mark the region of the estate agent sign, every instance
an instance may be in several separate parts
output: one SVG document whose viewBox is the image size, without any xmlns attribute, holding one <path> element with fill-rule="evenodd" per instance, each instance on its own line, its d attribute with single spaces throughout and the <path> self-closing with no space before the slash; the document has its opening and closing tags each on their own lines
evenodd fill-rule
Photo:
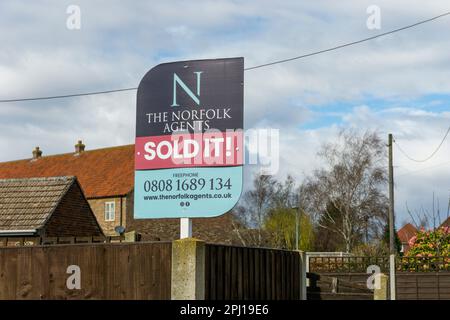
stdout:
<svg viewBox="0 0 450 320">
<path fill-rule="evenodd" d="M 135 155 L 135 206 L 134 210 L 136 218 L 159 218 L 210 217 L 220 215 L 233 208 L 240 196 L 242 189 L 243 163 L 243 58 L 231 58 L 229 59 L 201 60 L 161 64 L 150 70 L 143 78 L 138 88 L 137 101 Z"/>
</svg>

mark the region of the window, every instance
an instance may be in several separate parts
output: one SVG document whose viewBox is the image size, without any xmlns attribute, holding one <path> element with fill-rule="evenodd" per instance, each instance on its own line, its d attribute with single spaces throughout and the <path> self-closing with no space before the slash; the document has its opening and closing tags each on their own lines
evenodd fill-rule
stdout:
<svg viewBox="0 0 450 320">
<path fill-rule="evenodd" d="M 115 202 L 105 202 L 105 221 L 114 221 L 115 219 Z"/>
</svg>

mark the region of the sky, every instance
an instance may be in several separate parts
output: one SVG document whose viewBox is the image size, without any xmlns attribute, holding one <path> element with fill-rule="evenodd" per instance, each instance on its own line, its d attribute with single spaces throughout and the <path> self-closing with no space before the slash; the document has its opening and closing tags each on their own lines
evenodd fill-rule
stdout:
<svg viewBox="0 0 450 320">
<path fill-rule="evenodd" d="M 273 1 L 266 0 L 228 1 L 120 1 L 14 1 L 2 0 L 0 6 L 0 99 L 37 97 L 130 87 L 136 87 L 146 72 L 159 63 L 183 60 L 211 58 L 244 57 L 248 67 L 324 49 L 384 32 L 450 11 L 450 4 L 444 0 L 426 1 L 409 0 Z M 245 72 L 245 128 L 279 128 L 280 144 L 280 169 L 276 177 L 283 179 L 290 173 L 300 182 L 321 163 L 316 154 L 322 143 L 333 141 L 341 128 L 351 128 L 358 131 L 375 130 L 387 141 L 387 134 L 392 132 L 396 141 L 412 158 L 426 158 L 439 144 L 450 125 L 450 32 L 450 17 L 445 17 L 434 22 L 358 45 L 291 62 Z M 33 147 L 40 146 L 45 155 L 71 152 L 77 140 L 82 139 L 88 149 L 134 143 L 136 92 L 130 92 L 74 98 L 0 104 L 0 161 L 30 158 Z M 407 159 L 394 146 L 395 194 L 396 223 L 398 227 L 409 219 L 406 206 L 413 212 L 422 209 L 432 211 L 433 191 L 443 217 L 447 215 L 450 190 L 450 137 L 433 158 L 423 163 L 416 163 Z M 77 5 L 80 9 L 81 29 L 67 29 L 67 7 Z M 369 16 L 367 9 L 371 4 L 380 7 L 380 29 L 369 29 L 366 23 Z M 246 187 L 257 167 L 247 166 L 245 178 Z"/>
</svg>

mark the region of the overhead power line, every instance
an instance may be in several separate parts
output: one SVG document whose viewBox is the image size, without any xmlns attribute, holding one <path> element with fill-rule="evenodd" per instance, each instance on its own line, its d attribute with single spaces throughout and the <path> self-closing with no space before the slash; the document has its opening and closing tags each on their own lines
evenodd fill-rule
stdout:
<svg viewBox="0 0 450 320">
<path fill-rule="evenodd" d="M 423 159 L 416 159 L 408 155 L 394 139 L 394 142 L 402 154 L 407 158 L 412 161 L 417 162 L 421 162 L 419 163 L 425 162 L 431 159 L 440 149 L 448 136 L 450 132 L 450 126 L 447 131 L 442 140 L 435 150 L 427 157 Z"/>
<path fill-rule="evenodd" d="M 308 57 L 316 55 L 327 52 L 333 51 L 365 42 L 391 34 L 405 30 L 411 28 L 436 20 L 445 16 L 450 15 L 450 12 L 447 12 L 440 15 L 433 17 L 429 19 L 423 20 L 416 23 L 399 28 L 383 33 L 373 36 L 352 42 L 347 43 L 330 48 L 310 53 L 290 58 L 276 61 L 252 67 L 247 68 L 246 70 L 251 70 L 255 69 L 274 65 L 288 62 Z"/>
<path fill-rule="evenodd" d="M 53 96 L 41 97 L 28 98 L 12 99 L 0 100 L 0 103 L 13 102 L 29 101 L 44 100 L 67 98 L 84 96 L 97 95 L 106 94 L 118 92 L 131 91 L 136 90 L 138 89 L 134 87 L 132 88 L 127 88 L 108 90 L 104 91 L 100 91 L 81 93 L 62 95 Z"/>
<path fill-rule="evenodd" d="M 270 66 L 289 62 L 309 57 L 355 45 L 376 39 L 408 29 L 416 27 L 423 24 L 428 23 L 446 16 L 450 15 L 450 11 L 425 20 L 424 20 L 405 26 L 380 34 L 355 41 L 339 45 L 329 48 L 305 54 L 285 59 L 275 61 L 250 67 L 243 69 L 246 71 L 262 68 Z M 118 92 L 138 90 L 136 86 L 131 88 L 125 88 L 100 91 L 60 95 L 41 97 L 6 99 L 0 100 L 0 103 L 5 103 L 29 101 L 44 100 L 67 98 L 114 93 Z"/>
<path fill-rule="evenodd" d="M 414 175 L 418 173 L 433 169 L 440 167 L 445 166 L 450 164 L 450 161 L 448 161 L 435 165 L 431 166 L 416 170 L 412 171 L 405 172 L 398 175 L 396 175 L 396 178 L 404 177 L 405 176 Z"/>
</svg>

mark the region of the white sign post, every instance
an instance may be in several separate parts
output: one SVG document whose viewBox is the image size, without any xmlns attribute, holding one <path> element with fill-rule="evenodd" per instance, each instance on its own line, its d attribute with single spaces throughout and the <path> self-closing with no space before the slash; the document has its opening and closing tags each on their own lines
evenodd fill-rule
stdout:
<svg viewBox="0 0 450 320">
<path fill-rule="evenodd" d="M 193 237 L 192 236 L 192 220 L 189 218 L 180 218 L 180 239 L 189 238 Z"/>
</svg>

